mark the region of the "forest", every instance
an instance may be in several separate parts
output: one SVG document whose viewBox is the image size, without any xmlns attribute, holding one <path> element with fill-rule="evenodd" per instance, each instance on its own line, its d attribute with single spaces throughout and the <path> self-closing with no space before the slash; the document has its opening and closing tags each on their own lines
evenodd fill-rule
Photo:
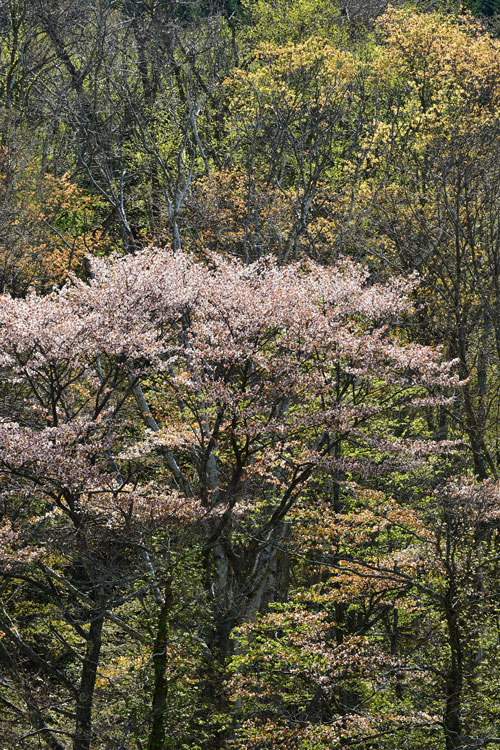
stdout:
<svg viewBox="0 0 500 750">
<path fill-rule="evenodd" d="M 460 750 L 500 747 L 500 3 L 496 0 L 89 0 L 0 0 L 0 746 L 1 750 Z"/>
</svg>

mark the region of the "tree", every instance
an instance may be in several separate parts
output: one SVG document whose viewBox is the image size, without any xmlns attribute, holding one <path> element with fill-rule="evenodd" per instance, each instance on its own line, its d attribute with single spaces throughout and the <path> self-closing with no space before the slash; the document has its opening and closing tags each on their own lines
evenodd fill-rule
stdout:
<svg viewBox="0 0 500 750">
<path fill-rule="evenodd" d="M 111 572 L 123 545 L 149 549 L 144 524 L 202 522 L 206 564 L 206 586 L 216 629 L 199 634 L 214 655 L 223 660 L 229 652 L 232 626 L 251 617 L 269 601 L 284 570 L 278 552 L 287 532 L 286 517 L 301 496 L 314 497 L 316 478 L 326 473 L 381 474 L 435 452 L 440 447 L 419 437 L 380 436 L 380 429 L 389 415 L 444 400 L 430 393 L 458 382 L 434 349 L 400 342 L 379 320 L 405 313 L 410 282 L 368 285 L 366 271 L 346 260 L 327 270 L 313 264 L 280 268 L 270 258 L 249 266 L 212 256 L 208 266 L 180 253 L 151 250 L 129 257 L 94 261 L 89 284 L 73 279 L 60 292 L 18 300 L 4 296 L 1 306 L 1 333 L 8 417 L 2 424 L 0 450 L 6 513 L 3 534 L 7 544 L 27 560 L 12 571 L 11 553 L 6 553 L 7 580 L 25 577 L 25 565 L 47 571 L 51 555 L 64 553 L 66 588 L 81 591 L 90 604 L 88 633 L 70 619 L 87 645 L 76 693 L 67 670 L 61 670 L 26 644 L 6 622 L 2 625 L 8 645 L 29 655 L 28 663 L 55 679 L 75 706 L 74 748 L 85 750 L 91 741 L 91 713 L 105 618 L 120 598 L 122 571 Z M 158 677 L 151 749 L 160 746 L 165 733 L 165 668 L 158 666 Z M 56 729 L 45 722 L 48 743 L 58 740 Z M 128 555 L 132 577 L 140 562 Z M 140 410 L 134 417 L 131 397 Z"/>
<path fill-rule="evenodd" d="M 241 627 L 242 649 L 234 655 L 231 686 L 244 720 L 240 728 L 242 739 L 249 747 L 305 747 L 313 740 L 318 748 L 343 747 L 345 742 L 363 747 L 414 747 L 419 744 L 450 749 L 497 744 L 495 721 L 499 701 L 492 692 L 488 677 L 498 668 L 494 642 L 498 636 L 496 595 L 499 495 L 498 481 L 479 483 L 468 477 L 438 485 L 431 498 L 424 492 L 413 508 L 386 495 L 344 483 L 344 509 L 336 513 L 328 503 L 317 509 L 302 503 L 295 508 L 292 537 L 288 542 L 288 552 L 295 561 L 295 587 L 289 601 Z"/>
<path fill-rule="evenodd" d="M 456 17 L 394 9 L 379 20 L 380 46 L 371 62 L 373 94 L 378 100 L 379 122 L 372 135 L 361 141 L 367 149 L 356 194 L 361 203 L 353 213 L 370 217 L 348 226 L 341 245 L 354 254 L 362 246 L 364 259 L 382 279 L 391 271 L 395 273 L 418 271 L 423 280 L 418 293 L 422 307 L 412 335 L 416 340 L 445 343 L 449 357 L 459 357 L 462 378 L 469 378 L 469 385 L 463 390 L 461 407 L 442 412 L 435 422 L 435 430 L 466 434 L 475 471 L 479 477 L 496 476 L 496 440 L 487 425 L 495 410 L 485 393 L 493 393 L 497 370 L 496 322 L 497 318 L 497 259 L 498 193 L 496 145 L 499 56 L 498 41 L 485 34 L 471 17 Z"/>
<path fill-rule="evenodd" d="M 1 157 L 1 175 L 2 179 L 0 244 L 1 286 L 3 292 L 8 292 L 16 296 L 24 296 L 29 289 L 46 292 L 56 283 L 63 284 L 70 272 L 84 274 L 87 255 L 106 250 L 109 242 L 104 239 L 98 223 L 102 209 L 102 202 L 94 196 L 87 194 L 72 182 L 68 174 L 58 177 L 42 171 L 40 161 L 19 149 L 4 147 Z"/>
</svg>

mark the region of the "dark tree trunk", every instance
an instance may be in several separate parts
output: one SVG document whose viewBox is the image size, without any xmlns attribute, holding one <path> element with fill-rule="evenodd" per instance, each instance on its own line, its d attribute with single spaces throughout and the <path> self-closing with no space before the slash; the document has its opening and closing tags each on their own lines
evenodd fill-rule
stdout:
<svg viewBox="0 0 500 750">
<path fill-rule="evenodd" d="M 168 581 L 165 587 L 164 599 L 159 615 L 153 657 L 152 656 L 153 665 L 154 681 L 152 701 L 151 728 L 148 744 L 148 750 L 166 750 L 166 739 L 165 716 L 168 688 L 168 682 L 166 676 L 167 658 L 168 622 L 169 612 L 173 601 L 172 582 Z"/>
<path fill-rule="evenodd" d="M 75 731 L 73 746 L 73 750 L 90 750 L 92 730 L 92 709 L 95 684 L 102 641 L 102 631 L 105 614 L 105 608 L 102 603 L 99 608 L 93 611 L 88 635 L 86 652 L 82 668 L 81 679 L 76 708 Z"/>
<path fill-rule="evenodd" d="M 463 656 L 457 614 L 452 607 L 446 614 L 450 652 L 450 663 L 446 679 L 446 697 L 444 717 L 444 727 L 446 750 L 456 750 L 461 747 L 461 705 L 463 682 Z"/>
</svg>

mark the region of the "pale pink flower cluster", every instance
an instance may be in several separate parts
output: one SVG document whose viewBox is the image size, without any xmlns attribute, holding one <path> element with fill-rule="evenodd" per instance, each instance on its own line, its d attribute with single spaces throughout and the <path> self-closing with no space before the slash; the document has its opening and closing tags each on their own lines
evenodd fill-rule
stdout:
<svg viewBox="0 0 500 750">
<path fill-rule="evenodd" d="M 395 456 L 417 461 L 439 449 L 431 442 L 381 438 L 369 425 L 387 411 L 444 403 L 443 389 L 459 384 L 451 363 L 443 361 L 439 351 L 416 344 L 402 344 L 386 324 L 410 312 L 409 294 L 417 282 L 414 278 L 371 285 L 365 269 L 345 258 L 327 269 L 311 262 L 281 266 L 270 257 L 249 265 L 212 255 L 200 263 L 186 253 L 152 248 L 132 256 L 93 260 L 89 283 L 72 278 L 62 289 L 44 297 L 32 294 L 25 299 L 0 298 L 0 365 L 14 406 L 9 421 L 0 421 L 0 466 L 3 478 L 24 481 L 51 495 L 95 497 L 125 487 L 120 468 L 168 451 L 177 451 L 190 466 L 188 472 L 195 488 L 205 481 L 208 456 L 218 470 L 218 483 L 201 488 L 204 497 L 223 497 L 224 484 L 241 462 L 239 498 L 246 497 L 240 482 L 248 481 L 283 490 L 294 471 L 321 466 L 369 475 L 395 466 Z M 131 404 L 134 385 L 142 375 L 154 379 L 155 392 L 161 391 L 166 417 L 153 429 L 148 413 L 121 416 L 125 404 Z M 332 457 L 330 435 L 365 445 L 358 459 Z M 164 513 L 186 516 L 173 494 L 168 502 L 162 489 Z M 227 498 L 239 514 L 247 501 Z M 145 416 L 150 431 L 145 434 L 139 420 Z"/>
<path fill-rule="evenodd" d="M 10 520 L 6 519 L 0 526 L 0 562 L 7 565 L 17 562 L 29 563 L 39 561 L 47 552 L 46 547 L 27 545 L 24 540 L 22 530 L 14 528 Z"/>
</svg>

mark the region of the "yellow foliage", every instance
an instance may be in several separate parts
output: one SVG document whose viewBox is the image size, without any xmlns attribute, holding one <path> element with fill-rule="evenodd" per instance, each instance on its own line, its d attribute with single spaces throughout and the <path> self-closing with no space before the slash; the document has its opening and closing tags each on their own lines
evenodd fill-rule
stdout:
<svg viewBox="0 0 500 750">
<path fill-rule="evenodd" d="M 98 251 L 104 243 L 103 232 L 96 228 L 96 223 L 100 200 L 93 196 L 86 195 L 66 174 L 59 177 L 41 172 L 38 160 L 32 157 L 24 159 L 5 148 L 0 151 L 0 191 L 3 207 L 0 230 L 0 283 L 2 291 L 23 295 L 29 287 L 43 292 L 54 284 L 62 282 L 70 272 L 80 272 L 85 257 Z"/>
<path fill-rule="evenodd" d="M 454 134 L 457 128 L 466 133 L 471 118 L 477 118 L 484 123 L 495 117 L 500 101 L 500 42 L 487 34 L 469 14 L 456 17 L 435 13 L 424 14 L 405 9 L 392 8 L 379 19 L 379 27 L 382 37 L 376 61 L 373 66 L 373 76 L 383 85 L 390 83 L 401 86 L 406 90 L 409 107 L 405 116 L 417 117 L 424 128 L 445 134 L 450 126 Z"/>
<path fill-rule="evenodd" d="M 253 45 L 260 42 L 271 42 L 277 44 L 282 44 L 290 42 L 302 42 L 311 37 L 321 37 L 338 43 L 343 37 L 343 33 L 340 23 L 341 15 L 337 5 L 327 0 L 275 0 L 271 2 L 267 0 L 243 0 L 242 5 L 243 12 L 251 22 L 246 32 L 247 39 Z"/>
</svg>

